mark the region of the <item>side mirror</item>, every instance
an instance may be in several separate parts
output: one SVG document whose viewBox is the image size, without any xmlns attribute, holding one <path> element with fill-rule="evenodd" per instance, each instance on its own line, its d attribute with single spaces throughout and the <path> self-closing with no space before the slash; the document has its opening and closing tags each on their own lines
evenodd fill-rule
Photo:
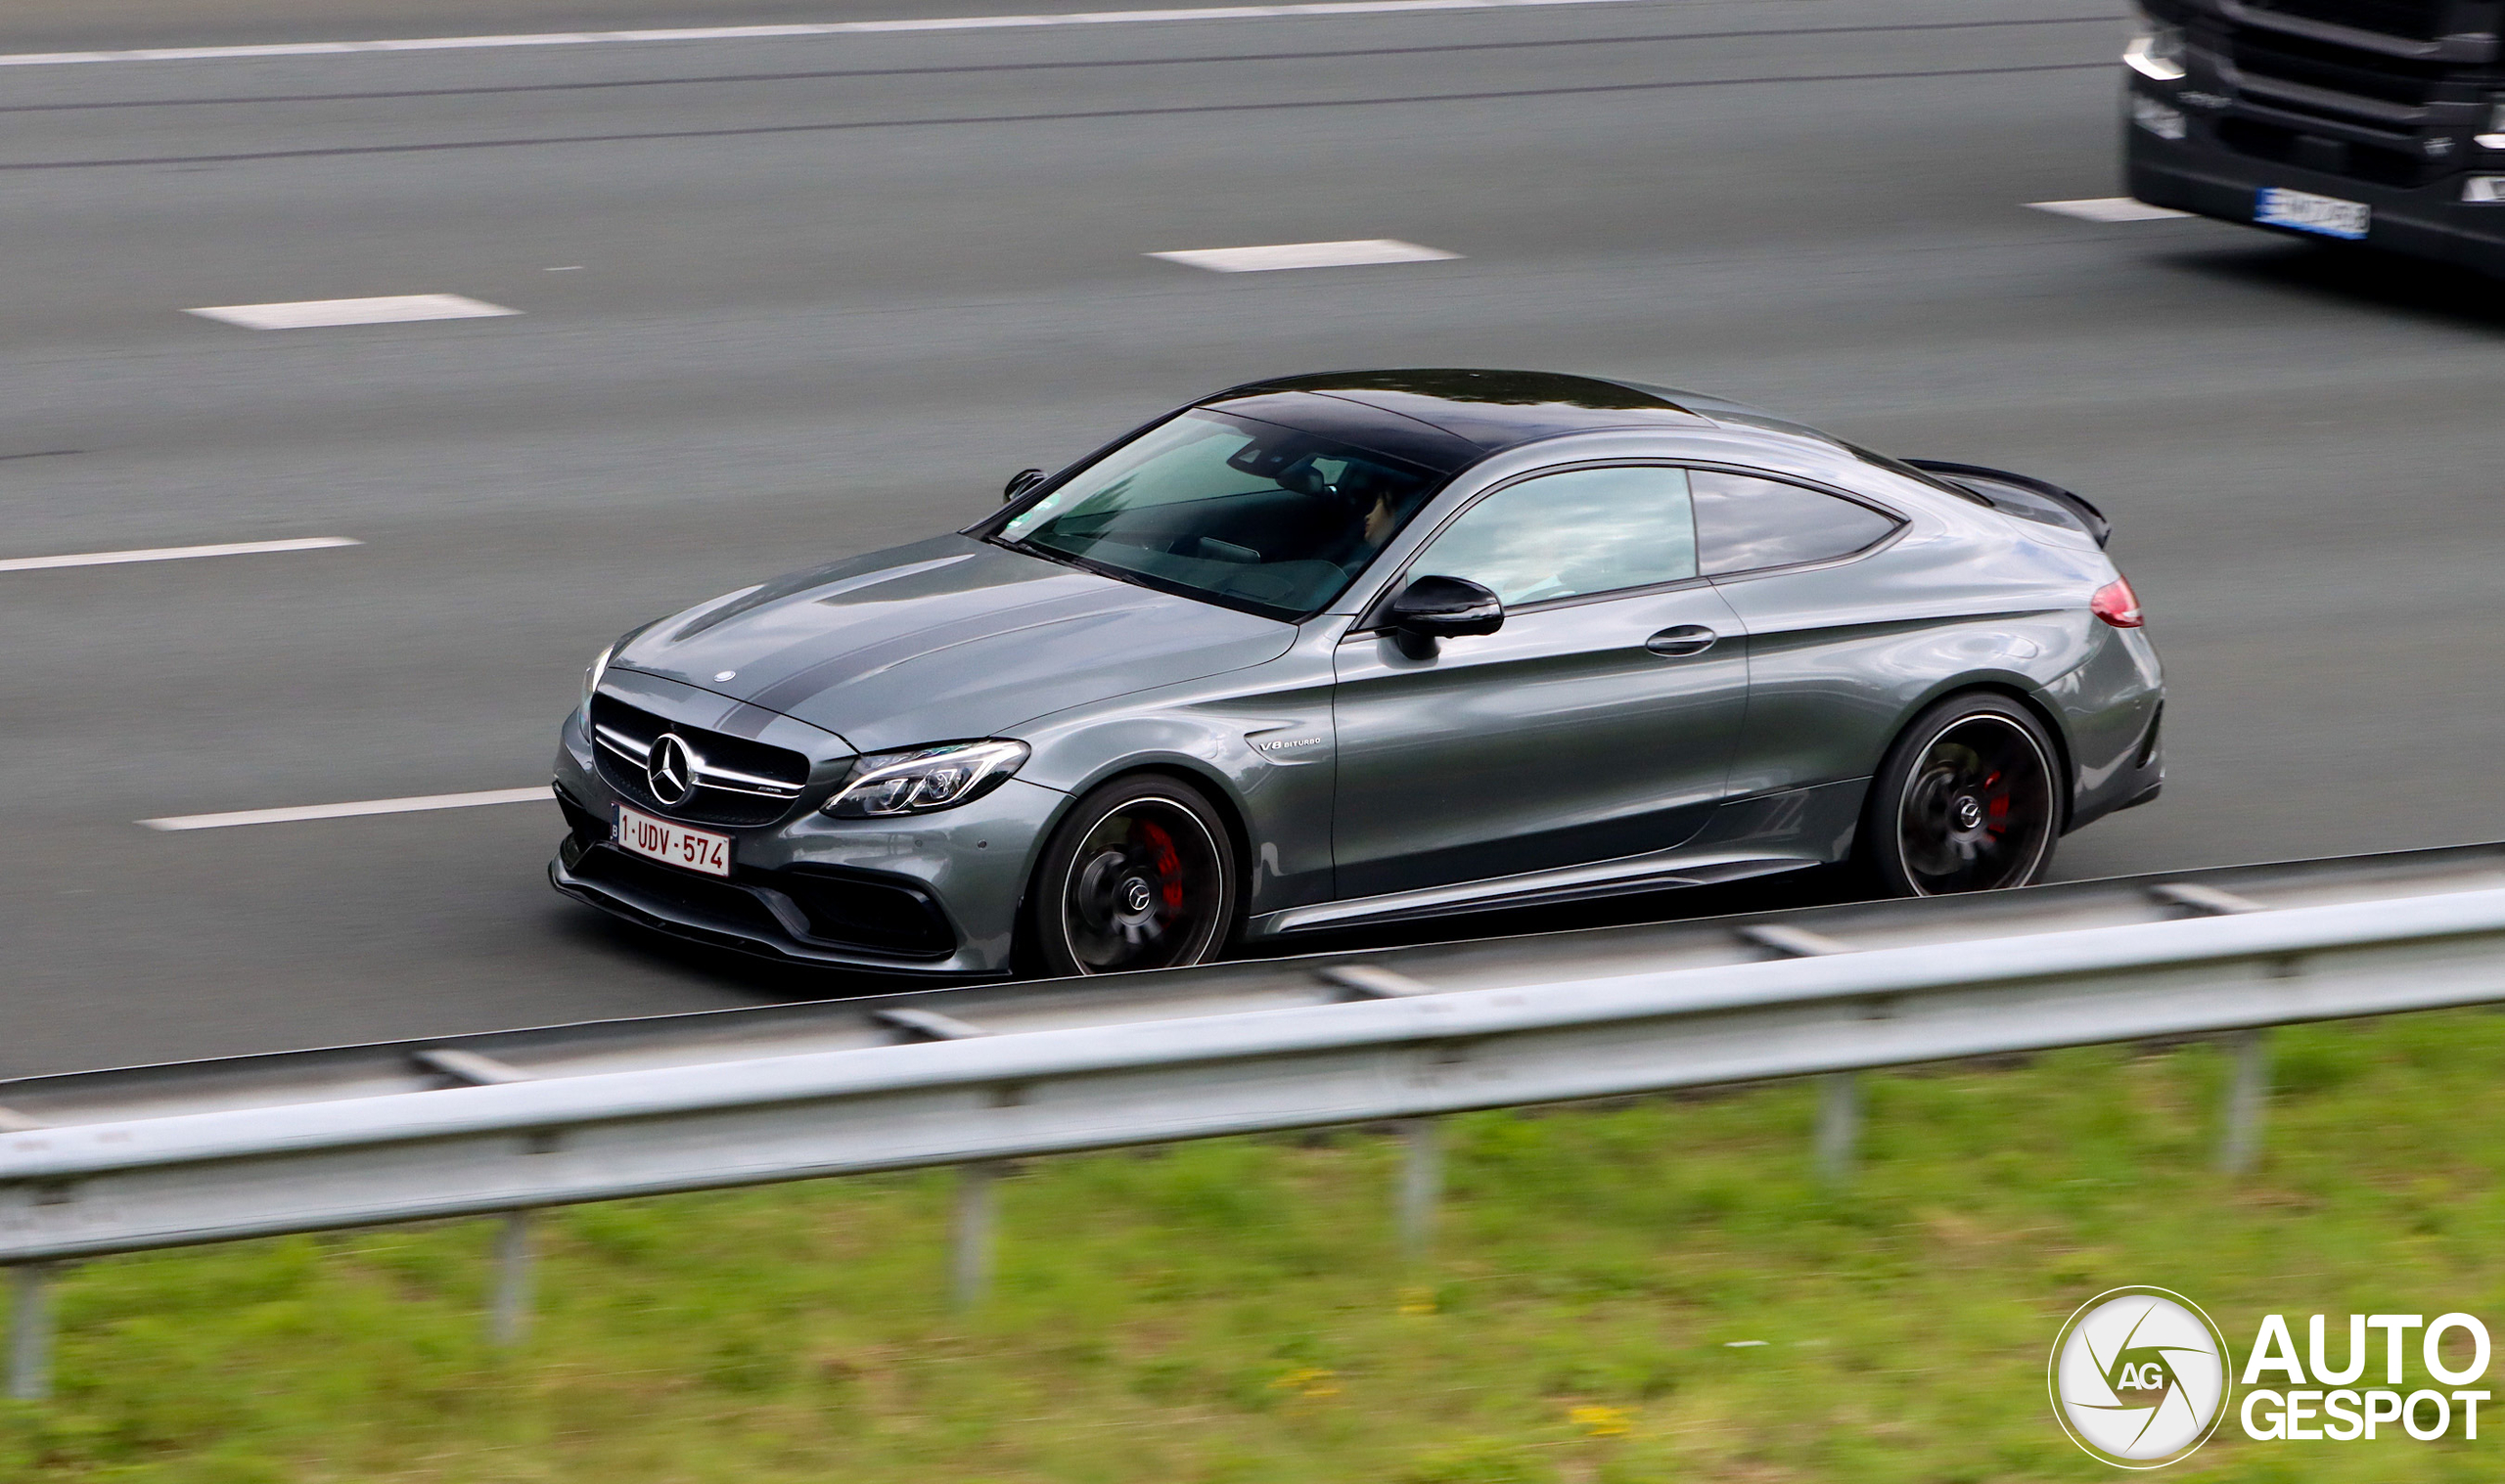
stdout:
<svg viewBox="0 0 2505 1484">
<path fill-rule="evenodd" d="M 1044 479 L 1044 472 L 1038 469 L 1029 468 L 1019 472 L 1008 480 L 1003 490 L 1003 504 L 1011 503 Z"/>
<path fill-rule="evenodd" d="M 1451 576 L 1428 575 L 1414 579 L 1393 601 L 1387 614 L 1387 626 L 1404 639 L 1431 642 L 1438 639 L 1492 634 L 1502 626 L 1504 614 L 1499 596 L 1481 584 Z"/>
</svg>

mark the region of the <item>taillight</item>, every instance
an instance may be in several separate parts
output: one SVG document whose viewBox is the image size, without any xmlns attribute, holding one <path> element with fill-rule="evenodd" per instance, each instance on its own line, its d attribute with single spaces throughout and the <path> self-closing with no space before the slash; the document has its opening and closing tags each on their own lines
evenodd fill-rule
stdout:
<svg viewBox="0 0 2505 1484">
<path fill-rule="evenodd" d="M 2118 578 L 2096 591 L 2090 601 L 2091 611 L 2105 623 L 2118 628 L 2137 628 L 2143 626 L 2144 616 L 2136 597 L 2126 579 Z"/>
</svg>

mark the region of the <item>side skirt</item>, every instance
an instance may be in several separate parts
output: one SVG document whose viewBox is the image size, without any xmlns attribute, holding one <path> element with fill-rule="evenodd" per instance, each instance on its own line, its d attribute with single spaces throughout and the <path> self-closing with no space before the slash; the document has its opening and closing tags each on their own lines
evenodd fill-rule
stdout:
<svg viewBox="0 0 2505 1484">
<path fill-rule="evenodd" d="M 1694 839 L 1672 849 L 1469 882 L 1293 908 L 1255 917 L 1246 925 L 1247 938 L 1264 938 L 1303 931 L 1564 902 L 1647 891 L 1719 883 L 1827 864 L 1845 858 L 1869 780 L 1857 779 L 1724 803 Z"/>
</svg>

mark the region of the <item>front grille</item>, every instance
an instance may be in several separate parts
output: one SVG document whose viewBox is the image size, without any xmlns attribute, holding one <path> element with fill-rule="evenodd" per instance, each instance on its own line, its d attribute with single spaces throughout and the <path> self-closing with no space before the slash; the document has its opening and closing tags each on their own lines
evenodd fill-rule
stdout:
<svg viewBox="0 0 2505 1484">
<path fill-rule="evenodd" d="M 679 820 L 731 827 L 762 827 L 786 818 L 808 781 L 809 759 L 797 751 L 675 722 L 644 710 L 604 693 L 593 696 L 589 716 L 598 767 L 606 783 L 638 808 Z M 652 792 L 646 763 L 651 748 L 665 732 L 677 735 L 697 756 L 696 792 L 682 804 L 664 805 Z"/>
<path fill-rule="evenodd" d="M 2435 99 L 2443 77 L 2438 67 L 2408 63 L 2296 37 L 2246 31 L 2231 39 L 2227 54 L 2247 91 L 2271 97 L 2274 105 L 2329 117 L 2353 117 L 2389 123 L 2395 121 L 2399 111 L 2422 109 Z"/>
<path fill-rule="evenodd" d="M 2414 40 L 2431 40 L 2447 33 L 2451 0 L 2248 0 L 2251 9 L 2374 33 Z"/>
</svg>

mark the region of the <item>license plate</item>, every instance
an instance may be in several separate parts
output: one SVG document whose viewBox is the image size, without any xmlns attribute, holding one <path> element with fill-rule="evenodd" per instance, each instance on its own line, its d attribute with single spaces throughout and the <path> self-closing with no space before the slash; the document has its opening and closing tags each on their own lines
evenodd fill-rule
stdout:
<svg viewBox="0 0 2505 1484">
<path fill-rule="evenodd" d="M 730 875 L 732 837 L 718 833 L 691 829 L 620 805 L 617 812 L 615 842 L 629 852 L 696 872 L 725 877 Z"/>
<path fill-rule="evenodd" d="M 2254 215 L 2256 222 L 2350 241 L 2363 241 L 2369 234 L 2371 211 L 2369 204 L 2281 188 L 2262 188 L 2258 193 Z"/>
</svg>

